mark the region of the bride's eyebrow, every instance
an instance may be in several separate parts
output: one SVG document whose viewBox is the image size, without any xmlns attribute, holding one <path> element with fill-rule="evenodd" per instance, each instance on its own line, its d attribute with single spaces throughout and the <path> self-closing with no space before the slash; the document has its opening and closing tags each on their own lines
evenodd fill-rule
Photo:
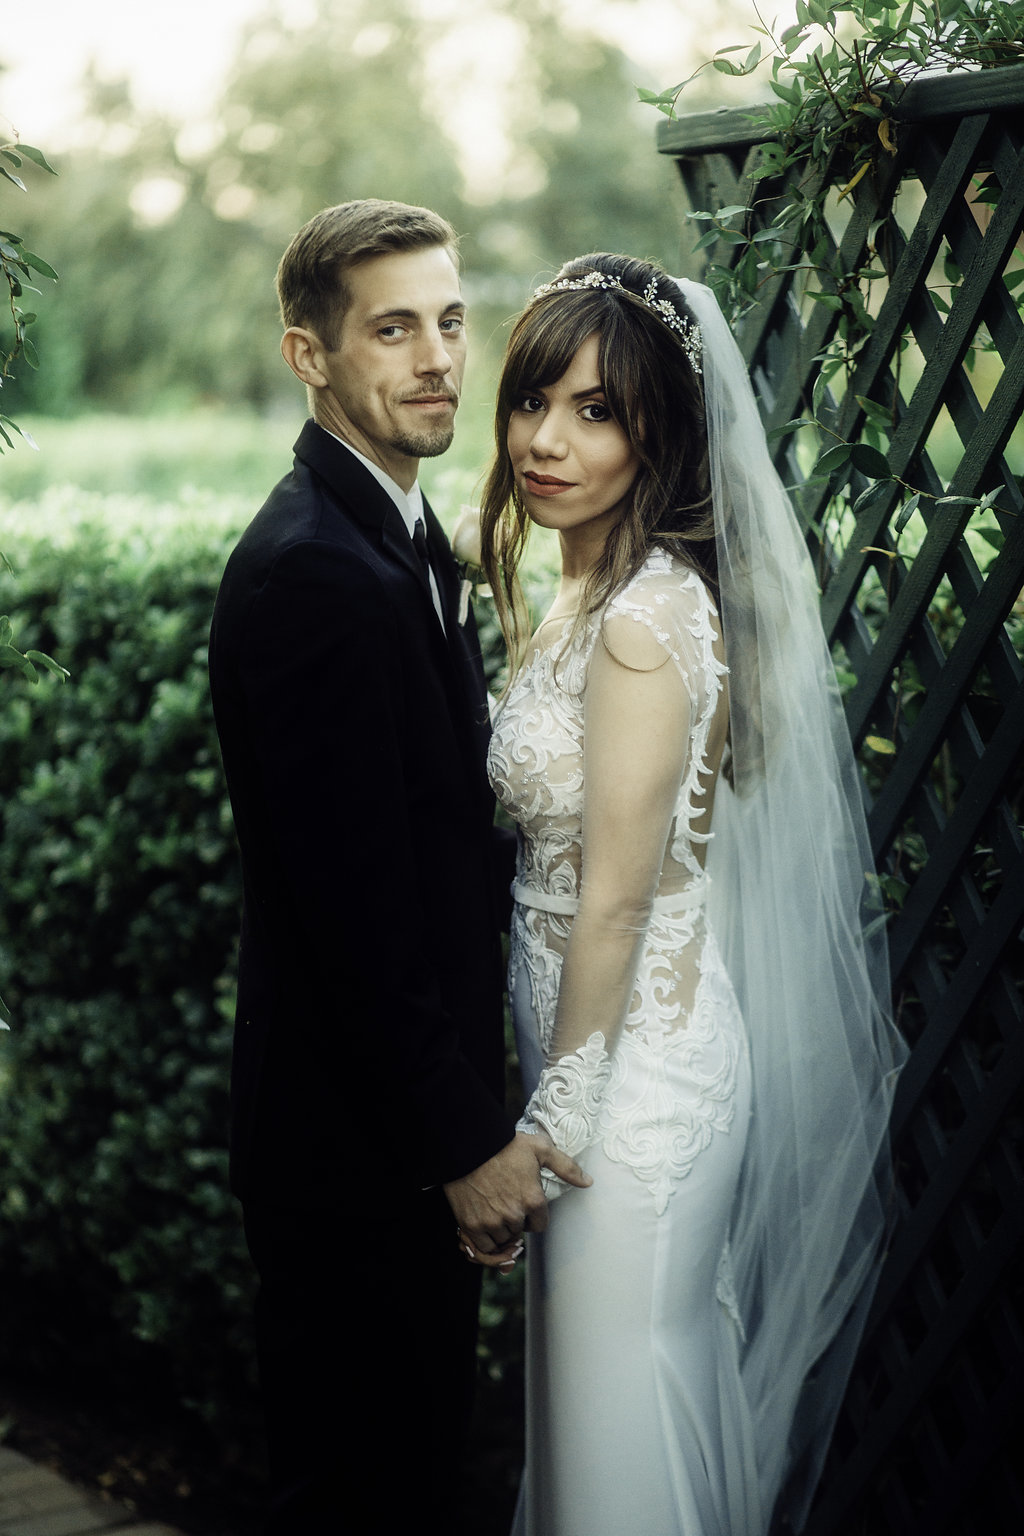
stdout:
<svg viewBox="0 0 1024 1536">
<path fill-rule="evenodd" d="M 571 397 L 574 401 L 586 399 L 596 395 L 605 396 L 605 389 L 603 384 L 599 383 L 595 385 L 573 393 Z"/>
</svg>

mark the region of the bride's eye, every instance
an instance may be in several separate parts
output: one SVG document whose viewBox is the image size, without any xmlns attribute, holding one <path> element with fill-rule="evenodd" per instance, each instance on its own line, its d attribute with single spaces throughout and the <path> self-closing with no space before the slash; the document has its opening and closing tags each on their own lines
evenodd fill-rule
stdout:
<svg viewBox="0 0 1024 1536">
<path fill-rule="evenodd" d="M 544 402 L 539 396 L 525 393 L 518 397 L 515 403 L 515 409 L 527 413 L 535 413 L 543 409 Z"/>
<path fill-rule="evenodd" d="M 595 423 L 614 420 L 611 409 L 603 402 L 591 401 L 583 405 L 581 413 L 586 421 Z"/>
</svg>

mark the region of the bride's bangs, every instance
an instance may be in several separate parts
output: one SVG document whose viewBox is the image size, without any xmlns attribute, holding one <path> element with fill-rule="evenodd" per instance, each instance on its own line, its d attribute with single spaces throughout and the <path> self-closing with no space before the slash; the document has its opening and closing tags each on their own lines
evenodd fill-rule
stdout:
<svg viewBox="0 0 1024 1536">
<path fill-rule="evenodd" d="M 549 295 L 526 311 L 512 335 L 502 383 L 503 393 L 511 403 L 516 396 L 533 389 L 543 389 L 556 382 L 567 372 L 580 348 L 595 332 L 602 333 L 607 322 L 608 307 L 601 294 L 583 291 Z"/>
</svg>

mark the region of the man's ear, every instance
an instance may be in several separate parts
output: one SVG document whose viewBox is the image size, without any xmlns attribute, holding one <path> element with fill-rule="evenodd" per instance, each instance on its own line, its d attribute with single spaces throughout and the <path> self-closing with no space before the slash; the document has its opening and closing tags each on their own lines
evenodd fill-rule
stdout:
<svg viewBox="0 0 1024 1536">
<path fill-rule="evenodd" d="M 324 355 L 324 349 L 317 335 L 309 330 L 293 326 L 285 330 L 281 340 L 281 351 L 285 361 L 301 382 L 314 389 L 324 388 L 329 380 L 320 365 Z"/>
</svg>

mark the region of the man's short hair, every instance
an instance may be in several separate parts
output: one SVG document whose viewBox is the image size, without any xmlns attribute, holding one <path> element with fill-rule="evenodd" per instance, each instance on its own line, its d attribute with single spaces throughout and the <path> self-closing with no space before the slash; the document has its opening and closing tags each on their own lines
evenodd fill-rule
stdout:
<svg viewBox="0 0 1024 1536">
<path fill-rule="evenodd" d="M 342 321 L 351 297 L 345 278 L 349 271 L 365 261 L 388 254 L 438 246 L 447 247 L 456 266 L 458 239 L 449 222 L 431 210 L 394 201 L 364 198 L 321 210 L 293 237 L 278 266 L 276 284 L 284 328 L 298 326 L 313 331 L 330 351 L 338 345 Z"/>
</svg>

